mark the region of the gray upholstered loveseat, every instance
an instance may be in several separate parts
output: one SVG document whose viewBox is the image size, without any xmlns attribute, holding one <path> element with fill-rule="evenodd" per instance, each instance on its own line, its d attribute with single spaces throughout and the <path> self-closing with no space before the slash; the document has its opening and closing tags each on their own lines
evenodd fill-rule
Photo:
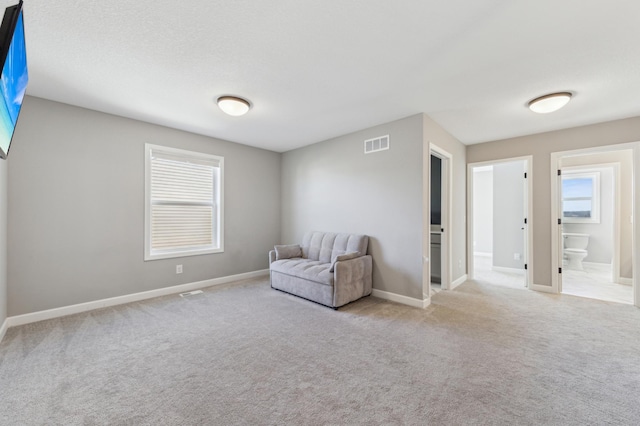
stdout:
<svg viewBox="0 0 640 426">
<path fill-rule="evenodd" d="M 337 308 L 372 293 L 372 257 L 366 254 L 368 245 L 368 237 L 364 235 L 317 232 L 309 232 L 304 235 L 301 245 L 277 245 L 269 254 L 271 287 L 330 307 Z"/>
</svg>

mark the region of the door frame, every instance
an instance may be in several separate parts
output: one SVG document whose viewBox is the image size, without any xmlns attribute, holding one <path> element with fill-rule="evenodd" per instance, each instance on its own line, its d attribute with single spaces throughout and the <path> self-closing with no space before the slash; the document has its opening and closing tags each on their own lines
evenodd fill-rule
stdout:
<svg viewBox="0 0 640 426">
<path fill-rule="evenodd" d="M 525 192 L 524 200 L 526 205 L 524 210 L 526 214 L 527 223 L 523 224 L 524 228 L 524 241 L 523 245 L 524 263 L 526 264 L 524 286 L 531 289 L 533 281 L 533 219 L 533 155 L 470 163 L 467 164 L 467 243 L 468 279 L 474 279 L 474 256 L 473 237 L 474 233 L 473 200 L 474 177 L 473 173 L 473 169 L 477 167 L 482 167 L 504 163 L 524 161 L 525 165 L 525 172 L 527 175 L 523 188 Z"/>
<path fill-rule="evenodd" d="M 632 185 L 633 189 L 632 206 L 632 269 L 633 305 L 640 308 L 640 293 L 638 271 L 640 264 L 640 241 L 638 221 L 640 218 L 638 197 L 640 197 L 640 175 L 638 167 L 640 163 L 640 142 L 624 143 L 556 152 L 551 153 L 550 158 L 551 210 L 551 261 L 552 280 L 551 293 L 561 293 L 562 283 L 561 273 L 559 272 L 562 249 L 562 239 L 561 224 L 557 224 L 560 214 L 561 202 L 559 198 L 561 194 L 560 187 L 561 178 L 558 174 L 561 158 L 567 156 L 627 150 L 631 149 L 633 153 L 632 170 Z"/>
<path fill-rule="evenodd" d="M 438 158 L 442 161 L 441 174 L 441 228 L 445 230 L 441 235 L 441 290 L 447 290 L 451 289 L 452 266 L 451 262 L 452 256 L 452 241 L 451 237 L 452 231 L 451 224 L 453 223 L 452 218 L 453 207 L 452 206 L 452 187 L 453 179 L 452 154 L 435 144 L 430 142 L 429 145 L 429 164 L 432 155 Z M 428 223 L 429 227 L 429 258 L 431 258 L 430 253 L 431 242 L 430 235 L 430 231 L 431 223 L 430 219 L 431 213 L 431 182 L 429 173 L 429 180 L 428 215 L 429 219 Z M 429 295 L 431 290 L 431 278 L 430 274 L 431 270 L 429 263 Z"/>
</svg>

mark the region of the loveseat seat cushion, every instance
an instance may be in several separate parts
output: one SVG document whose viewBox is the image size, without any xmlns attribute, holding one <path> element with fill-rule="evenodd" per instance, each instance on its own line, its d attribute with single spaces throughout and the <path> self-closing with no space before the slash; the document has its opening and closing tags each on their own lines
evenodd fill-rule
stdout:
<svg viewBox="0 0 640 426">
<path fill-rule="evenodd" d="M 306 259 L 295 258 L 289 259 L 277 260 L 271 264 L 270 268 L 272 272 L 277 272 L 296 277 L 305 279 L 329 286 L 333 286 L 334 282 L 334 274 L 328 270 L 330 270 L 331 264 Z"/>
</svg>

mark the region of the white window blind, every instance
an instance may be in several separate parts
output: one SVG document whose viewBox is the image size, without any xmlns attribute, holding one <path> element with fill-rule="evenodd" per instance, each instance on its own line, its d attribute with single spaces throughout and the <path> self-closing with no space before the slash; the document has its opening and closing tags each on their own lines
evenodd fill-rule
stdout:
<svg viewBox="0 0 640 426">
<path fill-rule="evenodd" d="M 145 260 L 218 252 L 222 251 L 221 206 L 221 184 L 223 159 L 219 157 L 147 144 L 147 202 L 145 252 Z"/>
</svg>

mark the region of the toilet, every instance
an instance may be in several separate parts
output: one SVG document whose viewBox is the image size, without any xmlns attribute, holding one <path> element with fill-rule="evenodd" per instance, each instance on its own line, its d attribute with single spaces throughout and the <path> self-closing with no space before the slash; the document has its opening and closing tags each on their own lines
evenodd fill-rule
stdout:
<svg viewBox="0 0 640 426">
<path fill-rule="evenodd" d="M 588 255 L 587 248 L 589 240 L 589 234 L 573 233 L 563 233 L 563 256 L 568 262 L 566 269 L 583 270 L 582 260 Z"/>
</svg>

